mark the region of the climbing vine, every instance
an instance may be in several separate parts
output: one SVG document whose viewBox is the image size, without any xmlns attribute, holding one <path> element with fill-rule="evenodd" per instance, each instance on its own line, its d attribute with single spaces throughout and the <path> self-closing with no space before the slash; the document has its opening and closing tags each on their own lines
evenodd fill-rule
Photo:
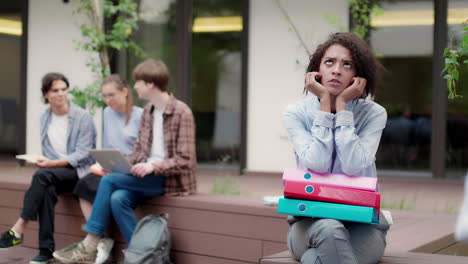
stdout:
<svg viewBox="0 0 468 264">
<path fill-rule="evenodd" d="M 378 14 L 383 13 L 378 1 L 374 0 L 348 0 L 350 10 L 351 18 L 351 32 L 352 32 L 362 39 L 368 41 L 369 35 L 371 28 L 371 17 Z"/>
<path fill-rule="evenodd" d="M 448 90 L 448 98 L 451 99 L 461 98 L 462 96 L 457 93 L 457 83 L 460 78 L 460 72 L 461 68 L 468 64 L 468 58 L 467 60 L 468 52 L 468 18 L 463 24 L 462 35 L 462 39 L 461 44 L 459 49 L 452 46 L 453 41 L 450 42 L 450 46 L 445 49 L 443 55 L 445 59 L 445 67 L 443 72 L 445 72 L 444 79 L 446 79 L 447 86 Z M 463 62 L 460 61 L 463 59 Z"/>
<path fill-rule="evenodd" d="M 139 57 L 145 56 L 145 53 L 139 45 L 132 40 L 131 33 L 138 29 L 138 19 L 139 21 L 138 7 L 134 0 L 76 0 L 72 1 L 75 6 L 74 14 L 87 17 L 87 22 L 80 25 L 81 33 L 83 37 L 83 41 L 75 41 L 77 50 L 82 50 L 88 52 L 90 56 L 86 65 L 95 74 L 95 79 L 85 89 L 73 88 L 70 92 L 73 97 L 73 102 L 93 112 L 95 108 L 104 106 L 104 102 L 100 99 L 100 85 L 103 79 L 111 73 L 110 67 L 111 53 L 112 50 L 121 51 L 127 50 L 132 51 Z M 109 25 L 105 27 L 105 21 L 109 21 Z"/>
</svg>

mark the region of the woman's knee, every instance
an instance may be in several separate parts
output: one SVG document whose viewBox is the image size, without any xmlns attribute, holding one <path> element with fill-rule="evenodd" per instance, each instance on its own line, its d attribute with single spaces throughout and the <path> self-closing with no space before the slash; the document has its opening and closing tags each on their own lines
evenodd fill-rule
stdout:
<svg viewBox="0 0 468 264">
<path fill-rule="evenodd" d="M 322 264 L 322 263 L 315 248 L 310 248 L 306 251 L 305 251 L 300 260 L 301 260 L 300 264 Z"/>
<path fill-rule="evenodd" d="M 312 255 L 316 254 L 314 250 L 309 251 L 310 248 L 316 248 L 323 244 L 333 243 L 337 239 L 349 239 L 349 234 L 342 222 L 332 219 L 323 219 L 305 218 L 298 221 L 292 225 L 288 233 L 288 249 L 296 260 L 304 260 L 304 254 L 308 252 L 305 257 L 306 260 L 314 259 Z M 314 262 L 302 262 L 305 263 L 315 263 L 316 259 Z"/>
<path fill-rule="evenodd" d="M 305 218 L 295 222 L 290 228 L 288 233 L 287 240 L 287 245 L 289 250 L 292 255 L 296 260 L 300 260 L 305 251 L 309 248 L 308 238 L 306 233 L 308 229 L 312 223 L 312 218 Z"/>
<path fill-rule="evenodd" d="M 333 219 L 319 219 L 314 222 L 308 230 L 309 236 L 311 239 L 311 244 L 318 244 L 321 240 L 330 239 L 344 239 L 349 240 L 349 233 L 341 221 Z"/>
</svg>

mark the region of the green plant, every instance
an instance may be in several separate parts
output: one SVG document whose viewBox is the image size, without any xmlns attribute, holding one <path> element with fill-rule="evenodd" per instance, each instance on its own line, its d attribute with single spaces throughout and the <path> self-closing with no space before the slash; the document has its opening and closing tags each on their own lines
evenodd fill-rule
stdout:
<svg viewBox="0 0 468 264">
<path fill-rule="evenodd" d="M 233 195 L 238 195 L 240 196 L 247 195 L 247 193 L 242 191 L 240 185 L 233 177 L 234 176 L 226 175 L 222 177 L 216 177 L 214 180 L 213 185 L 210 191 L 210 193 L 214 194 Z"/>
<path fill-rule="evenodd" d="M 74 86 L 70 91 L 70 93 L 73 97 L 73 102 L 78 105 L 89 110 L 93 116 L 96 108 L 100 108 L 106 106 L 100 95 L 100 89 L 101 81 L 97 80 L 92 83 L 88 85 L 83 89 L 78 88 L 80 87 Z"/>
<path fill-rule="evenodd" d="M 447 203 L 444 209 L 443 210 L 444 213 L 449 214 L 458 214 L 458 210 L 459 210 L 458 206 L 454 205 L 456 204 L 451 203 Z"/>
<path fill-rule="evenodd" d="M 345 31 L 346 30 L 344 25 L 343 22 L 343 18 L 332 13 L 326 12 L 323 17 L 325 21 L 326 21 L 331 25 L 332 25 L 336 26 L 337 30 L 341 32 Z"/>
<path fill-rule="evenodd" d="M 305 43 L 305 42 L 291 18 L 282 5 L 280 1 L 281 0 L 273 0 L 273 1 L 280 10 L 282 13 L 285 19 L 289 25 L 290 26 L 289 30 L 294 32 L 294 33 L 296 37 L 299 41 L 301 45 L 304 49 L 308 56 L 311 56 L 312 54 Z M 300 64 L 300 61 L 296 59 L 296 64 Z"/>
<path fill-rule="evenodd" d="M 230 175 L 226 174 L 224 175 L 215 177 L 210 193 L 214 194 L 233 195 L 247 195 L 247 193 L 242 191 L 240 185 L 236 179 Z M 224 165 L 228 164 L 232 161 L 232 157 L 228 154 L 222 154 L 217 160 L 217 167 L 221 170 L 223 170 Z"/>
<path fill-rule="evenodd" d="M 379 5 L 379 1 L 375 0 L 348 0 L 348 2 L 352 19 L 352 24 L 351 31 L 362 39 L 368 41 L 369 32 L 371 28 L 371 19 L 372 15 L 377 15 L 382 12 L 382 10 Z"/>
<path fill-rule="evenodd" d="M 227 154 L 222 154 L 217 160 L 217 164 L 222 166 L 223 165 L 227 164 L 231 162 L 232 162 L 232 158 L 231 155 Z"/>
<path fill-rule="evenodd" d="M 439 213 L 448 214 L 458 214 L 459 210 L 459 206 L 456 203 L 452 202 L 447 202 L 443 208 L 442 209 L 438 208 L 433 208 L 433 213 L 436 214 L 441 214 Z"/>
<path fill-rule="evenodd" d="M 416 206 L 416 197 L 413 197 L 413 199 L 409 201 L 405 198 L 403 198 L 399 200 L 393 200 L 389 201 L 385 199 L 382 199 L 381 202 L 381 208 L 389 209 L 408 210 L 415 210 Z"/>
<path fill-rule="evenodd" d="M 383 11 L 378 3 L 382 0 L 348 0 L 348 2 L 352 18 L 351 31 L 361 38 L 367 41 L 371 27 L 371 15 L 375 16 L 381 14 Z M 272 0 L 275 5 L 279 8 L 289 26 L 289 31 L 292 31 L 309 57 L 312 55 L 300 33 L 291 18 L 282 5 L 280 0 Z M 345 31 L 345 28 L 343 24 L 343 18 L 328 12 L 324 14 L 324 19 L 330 24 L 336 26 L 338 31 Z M 296 58 L 296 65 L 300 65 L 300 61 Z M 380 54 L 375 54 L 380 56 Z M 393 0 L 386 0 L 391 1 Z"/>
<path fill-rule="evenodd" d="M 443 55 L 445 59 L 445 66 L 443 72 L 446 73 L 444 77 L 446 80 L 448 91 L 448 98 L 451 99 L 462 98 L 462 96 L 457 93 L 457 83 L 460 77 L 460 69 L 464 64 L 468 65 L 468 59 L 465 57 L 468 56 L 468 18 L 463 24 L 463 32 L 462 41 L 459 49 L 454 48 L 452 45 L 453 41 L 450 41 L 450 47 L 445 48 Z M 460 63 L 460 59 L 465 58 L 461 65 Z"/>
<path fill-rule="evenodd" d="M 87 22 L 79 26 L 84 40 L 82 41 L 75 41 L 77 50 L 82 50 L 88 52 L 90 56 L 86 66 L 95 74 L 95 80 L 85 88 L 81 90 L 75 86 L 70 92 L 72 94 L 74 103 L 93 111 L 97 107 L 105 105 L 100 98 L 100 85 L 103 78 L 110 74 L 110 63 L 112 51 L 122 51 L 126 50 L 133 51 L 137 56 L 142 57 L 146 54 L 139 45 L 132 40 L 131 36 L 132 32 L 138 29 L 138 7 L 134 0 L 74 0 L 75 7 L 74 14 L 83 15 L 87 18 Z M 111 22 L 108 28 L 104 26 L 104 19 Z"/>
</svg>

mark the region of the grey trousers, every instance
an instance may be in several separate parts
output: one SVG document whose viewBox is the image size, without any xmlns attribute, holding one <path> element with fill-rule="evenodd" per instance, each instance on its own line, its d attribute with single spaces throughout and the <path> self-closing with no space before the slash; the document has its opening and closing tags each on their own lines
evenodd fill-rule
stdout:
<svg viewBox="0 0 468 264">
<path fill-rule="evenodd" d="M 300 263 L 307 264 L 375 264 L 382 258 L 386 244 L 386 234 L 389 226 L 384 216 L 380 214 L 380 224 L 375 225 L 350 222 L 344 222 L 332 219 L 310 218 L 304 218 L 294 223 L 290 228 L 288 234 L 288 246 L 289 250 L 295 259 L 300 260 Z"/>
</svg>

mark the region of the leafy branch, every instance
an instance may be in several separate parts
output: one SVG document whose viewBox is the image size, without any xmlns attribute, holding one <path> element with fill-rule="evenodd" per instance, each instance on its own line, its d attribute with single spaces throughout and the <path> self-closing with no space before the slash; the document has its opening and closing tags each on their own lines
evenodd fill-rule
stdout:
<svg viewBox="0 0 468 264">
<path fill-rule="evenodd" d="M 275 0 L 273 1 L 281 11 L 286 20 L 290 26 L 295 35 L 299 41 L 301 45 L 309 56 L 313 55 L 312 54 L 309 50 L 305 42 L 297 28 L 293 22 L 291 18 L 284 8 L 281 4 L 280 0 Z"/>
<path fill-rule="evenodd" d="M 94 81 L 84 89 L 73 88 L 70 92 L 73 96 L 75 103 L 88 109 L 93 112 L 95 107 L 102 107 L 104 104 L 100 98 L 100 84 L 103 78 L 111 73 L 110 64 L 112 50 L 122 51 L 127 50 L 132 50 L 137 57 L 145 57 L 145 52 L 131 37 L 132 32 L 138 29 L 138 19 L 139 21 L 138 7 L 134 0 L 74 0 L 75 8 L 74 13 L 83 15 L 87 18 L 87 22 L 79 26 L 84 40 L 80 42 L 75 40 L 77 50 L 82 50 L 90 53 L 90 57 L 86 66 L 96 75 Z M 104 20 L 112 22 L 108 27 L 104 26 Z M 100 60 L 94 59 L 96 54 Z"/>
<path fill-rule="evenodd" d="M 444 77 L 446 81 L 449 94 L 448 95 L 448 99 L 462 98 L 462 96 L 457 93 L 457 82 L 459 81 L 461 64 L 460 65 L 460 61 L 464 56 L 465 58 L 462 64 L 468 65 L 468 59 L 465 57 L 468 56 L 468 19 L 463 23 L 464 27 L 463 26 L 462 42 L 459 50 L 455 49 L 452 47 L 448 47 L 444 49 L 443 55 L 445 59 L 445 67 L 443 71 L 446 73 Z"/>
<path fill-rule="evenodd" d="M 382 10 L 377 0 L 348 0 L 349 5 L 353 23 L 352 24 L 351 32 L 352 32 L 362 39 L 368 41 L 369 33 L 371 26 L 371 19 L 372 15 L 377 15 L 382 12 Z"/>
</svg>

